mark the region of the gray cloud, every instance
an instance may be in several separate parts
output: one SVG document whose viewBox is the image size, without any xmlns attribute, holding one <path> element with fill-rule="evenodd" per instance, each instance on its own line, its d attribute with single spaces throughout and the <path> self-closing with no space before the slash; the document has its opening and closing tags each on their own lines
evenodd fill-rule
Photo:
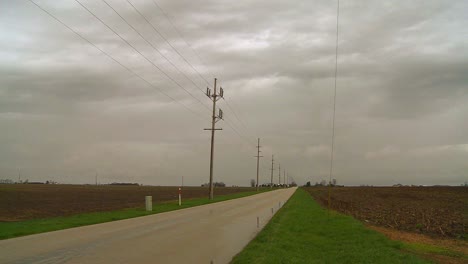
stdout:
<svg viewBox="0 0 468 264">
<path fill-rule="evenodd" d="M 150 87 L 27 1 L 4 1 L 0 3 L 0 57 L 0 145 L 0 173 L 3 178 L 16 178 L 19 169 L 24 178 L 75 183 L 92 182 L 97 172 L 102 182 L 129 181 L 160 185 L 177 185 L 183 175 L 187 184 L 198 185 L 208 180 L 209 152 L 209 133 L 202 129 L 210 125 L 209 101 L 202 92 L 208 84 L 124 1 L 107 1 L 161 52 L 156 52 L 102 1 L 82 1 L 85 5 L 188 91 L 181 89 L 73 1 L 36 1 L 42 6 L 92 42 L 154 85 Z M 468 91 L 467 17 L 468 6 L 465 1 L 371 1 L 341 2 L 339 58 L 334 179 L 343 184 L 459 184 L 468 180 L 467 147 Z M 255 141 L 261 137 L 265 157 L 262 161 L 261 183 L 269 181 L 269 158 L 272 154 L 298 183 L 313 182 L 328 178 L 330 154 L 335 55 L 336 3 L 327 1 L 157 1 L 186 39 L 181 39 L 161 12 L 151 1 L 131 0 L 165 38 L 210 82 L 216 76 L 225 90 L 227 104 L 220 100 L 219 105 L 225 112 L 226 120 L 218 123 L 224 130 L 216 134 L 216 179 L 231 185 L 247 185 L 255 175 Z M 164 59 L 161 53 L 193 81 L 188 80 Z M 185 40 L 196 50 L 197 55 L 186 45 Z"/>
</svg>

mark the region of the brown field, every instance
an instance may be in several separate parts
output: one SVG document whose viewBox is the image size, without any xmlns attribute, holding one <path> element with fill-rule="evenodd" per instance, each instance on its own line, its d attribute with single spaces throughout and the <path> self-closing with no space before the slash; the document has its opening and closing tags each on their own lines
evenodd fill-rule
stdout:
<svg viewBox="0 0 468 264">
<path fill-rule="evenodd" d="M 370 225 L 379 226 L 405 231 L 430 235 L 434 237 L 467 238 L 468 218 L 468 187 L 332 187 L 331 192 L 331 208 L 338 211 L 352 216 Z M 311 187 L 305 188 L 322 206 L 327 207 L 328 202 L 328 192 L 326 187 Z"/>
<path fill-rule="evenodd" d="M 0 185 L 0 221 L 19 221 L 31 219 L 71 215 L 80 213 L 104 211 L 109 211 L 128 208 L 144 207 L 144 196 L 149 195 L 153 196 L 153 203 L 164 201 L 175 200 L 178 198 L 178 187 L 131 186 L 120 186 L 102 185 L 98 186 L 88 185 L 44 185 L 22 184 L 11 184 L 7 185 Z M 183 187 L 183 199 L 194 198 L 207 197 L 208 193 L 208 189 L 204 187 Z M 220 187 L 215 189 L 215 195 L 221 195 L 254 190 L 253 188 L 237 187 Z"/>
</svg>

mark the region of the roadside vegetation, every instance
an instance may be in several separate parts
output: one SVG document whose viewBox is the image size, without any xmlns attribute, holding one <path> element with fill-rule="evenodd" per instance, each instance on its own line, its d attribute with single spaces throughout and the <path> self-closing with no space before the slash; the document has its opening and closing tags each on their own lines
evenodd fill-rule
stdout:
<svg viewBox="0 0 468 264">
<path fill-rule="evenodd" d="M 270 191 L 270 188 L 262 188 L 259 192 L 253 191 L 236 193 L 225 195 L 215 196 L 213 200 L 206 198 L 185 199 L 180 207 L 177 201 L 169 201 L 153 204 L 153 211 L 147 212 L 143 207 L 130 209 L 102 212 L 86 213 L 69 216 L 48 218 L 36 219 L 14 222 L 0 222 L 0 239 L 5 239 L 22 236 L 46 232 L 82 226 L 95 224 L 131 218 L 149 215 L 177 210 L 196 206 L 219 202 L 249 196 L 263 192 Z"/>
<path fill-rule="evenodd" d="M 241 253 L 234 257 L 231 263 L 430 263 L 425 260 L 407 252 L 408 246 L 401 242 L 390 240 L 382 234 L 367 228 L 360 222 L 351 217 L 332 211 L 328 213 L 303 189 L 298 189 L 292 197 L 259 234 L 255 239 L 251 241 Z"/>
</svg>

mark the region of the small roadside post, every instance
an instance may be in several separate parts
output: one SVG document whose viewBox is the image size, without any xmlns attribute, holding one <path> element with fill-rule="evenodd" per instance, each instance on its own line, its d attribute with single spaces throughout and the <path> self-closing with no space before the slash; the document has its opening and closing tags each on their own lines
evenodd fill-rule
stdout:
<svg viewBox="0 0 468 264">
<path fill-rule="evenodd" d="M 178 191 L 178 195 L 179 201 L 178 199 L 179 203 L 179 206 L 181 206 L 181 189 L 179 186 Z"/>
<path fill-rule="evenodd" d="M 145 196 L 145 206 L 146 211 L 152 211 L 152 196 Z"/>
</svg>

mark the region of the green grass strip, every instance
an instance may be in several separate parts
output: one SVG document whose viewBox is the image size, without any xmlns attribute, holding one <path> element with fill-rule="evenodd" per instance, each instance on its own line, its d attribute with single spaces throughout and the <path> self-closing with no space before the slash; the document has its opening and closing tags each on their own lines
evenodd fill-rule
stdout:
<svg viewBox="0 0 468 264">
<path fill-rule="evenodd" d="M 402 242 L 391 241 L 381 234 L 375 231 L 367 229 L 362 223 L 348 216 L 333 212 L 329 216 L 326 210 L 320 207 L 306 191 L 298 189 L 292 197 L 259 234 L 256 238 L 249 243 L 244 250 L 233 259 L 232 263 L 358 263 L 429 263 L 416 256 L 401 250 L 403 246 Z"/>
<path fill-rule="evenodd" d="M 219 202 L 257 194 L 259 192 L 253 191 L 216 196 L 212 201 L 207 198 L 202 198 L 188 199 L 184 200 L 181 206 L 178 205 L 178 201 L 173 201 L 153 204 L 153 212 L 148 212 L 143 208 L 126 209 L 122 210 L 103 212 L 87 213 L 61 217 L 38 219 L 16 222 L 0 222 L 0 240 L 5 239 L 22 236 L 70 228 L 101 223 L 137 217 L 172 211 L 196 206 Z M 269 187 L 260 190 L 260 192 L 270 191 Z"/>
<path fill-rule="evenodd" d="M 423 255 L 427 254 L 432 255 L 439 255 L 448 256 L 454 258 L 458 258 L 466 260 L 468 264 L 468 255 L 464 254 L 461 252 L 456 251 L 446 248 L 437 246 L 418 243 L 404 243 L 403 248 L 405 250 L 418 254 Z"/>
</svg>

